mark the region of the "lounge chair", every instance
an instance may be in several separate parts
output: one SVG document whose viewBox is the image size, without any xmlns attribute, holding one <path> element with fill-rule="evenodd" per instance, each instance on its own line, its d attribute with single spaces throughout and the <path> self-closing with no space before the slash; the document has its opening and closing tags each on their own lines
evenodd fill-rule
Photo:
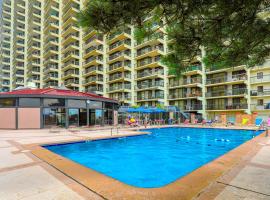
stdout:
<svg viewBox="0 0 270 200">
<path fill-rule="evenodd" d="M 230 125 L 235 125 L 235 117 L 229 117 L 227 122 L 227 126 Z"/>
<path fill-rule="evenodd" d="M 261 127 L 263 123 L 263 119 L 259 118 L 256 118 L 255 123 L 256 127 Z"/>
<path fill-rule="evenodd" d="M 247 124 L 249 120 L 250 119 L 244 118 L 242 120 L 242 125 L 247 125 Z"/>
<path fill-rule="evenodd" d="M 184 124 L 186 125 L 190 124 L 190 120 L 189 119 L 185 119 Z"/>
<path fill-rule="evenodd" d="M 207 123 L 207 121 L 203 119 L 202 121 L 202 125 L 206 125 Z"/>
</svg>

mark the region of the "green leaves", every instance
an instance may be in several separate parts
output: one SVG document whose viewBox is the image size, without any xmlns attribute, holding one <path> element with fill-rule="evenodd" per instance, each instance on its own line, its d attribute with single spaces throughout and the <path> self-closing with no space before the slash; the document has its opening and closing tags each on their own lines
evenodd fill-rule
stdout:
<svg viewBox="0 0 270 200">
<path fill-rule="evenodd" d="M 219 0 L 198 1 L 190 0 L 136 0 L 132 1 L 126 0 L 89 0 L 87 5 L 81 12 L 79 16 L 80 25 L 87 28 L 91 27 L 104 33 L 110 33 L 114 30 L 131 25 L 135 27 L 134 35 L 139 44 L 146 38 L 152 37 L 163 28 L 169 42 L 170 53 L 162 58 L 163 63 L 168 66 L 171 74 L 180 75 L 188 66 L 192 65 L 201 54 L 200 48 L 205 47 L 206 55 L 203 59 L 204 64 L 208 67 L 220 69 L 246 64 L 249 67 L 263 63 L 270 53 L 270 13 L 267 9 L 270 5 L 269 0 L 233 0 L 235 1 Z"/>
</svg>

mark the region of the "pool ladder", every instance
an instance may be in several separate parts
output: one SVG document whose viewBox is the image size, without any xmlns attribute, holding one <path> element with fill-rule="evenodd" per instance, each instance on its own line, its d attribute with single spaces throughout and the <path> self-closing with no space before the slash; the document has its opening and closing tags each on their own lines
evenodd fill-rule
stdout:
<svg viewBox="0 0 270 200">
<path fill-rule="evenodd" d="M 120 127 L 116 126 L 117 127 L 112 127 L 111 130 L 111 136 L 113 136 L 113 130 L 116 129 L 116 132 L 118 135 Z"/>
<path fill-rule="evenodd" d="M 265 130 L 265 137 L 268 137 L 269 128 L 266 123 L 262 123 L 260 127 L 259 126 L 258 131 L 261 130 Z"/>
</svg>

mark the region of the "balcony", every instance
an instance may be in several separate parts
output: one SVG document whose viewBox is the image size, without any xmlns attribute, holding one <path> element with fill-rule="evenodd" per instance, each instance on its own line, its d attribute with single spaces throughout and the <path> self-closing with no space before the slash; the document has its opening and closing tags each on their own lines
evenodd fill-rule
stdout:
<svg viewBox="0 0 270 200">
<path fill-rule="evenodd" d="M 199 65 L 193 65 L 195 66 L 190 66 L 186 67 L 186 68 L 183 73 L 183 74 L 188 75 L 202 74 L 202 67 Z"/>
<path fill-rule="evenodd" d="M 145 72 L 141 72 L 137 73 L 137 79 L 149 79 L 158 77 L 163 78 L 164 72 L 162 71 L 156 71 L 154 72 L 150 71 L 143 71 Z"/>
<path fill-rule="evenodd" d="M 85 91 L 86 92 L 94 93 L 98 94 L 103 93 L 103 88 L 102 87 L 90 86 L 92 87 L 88 87 Z"/>
<path fill-rule="evenodd" d="M 131 89 L 131 85 L 129 84 L 130 85 L 125 84 L 123 85 L 110 86 L 108 92 L 109 93 L 118 91 L 119 92 L 125 92 L 125 90 L 130 90 Z"/>
<path fill-rule="evenodd" d="M 77 70 L 67 70 L 69 71 L 65 71 L 62 78 L 65 79 L 73 77 L 78 77 L 79 75 L 79 71 Z"/>
<path fill-rule="evenodd" d="M 117 41 L 118 40 L 123 40 L 131 37 L 131 30 L 132 29 L 128 28 L 124 30 L 120 30 L 113 33 L 109 35 L 108 40 L 108 44 L 111 44 Z"/>
<path fill-rule="evenodd" d="M 122 72 L 127 70 L 130 71 L 131 69 L 131 62 L 127 62 L 124 61 L 120 62 L 114 63 L 110 65 L 108 71 L 107 71 L 109 74 L 117 72 L 117 71 Z"/>
<path fill-rule="evenodd" d="M 112 98 L 120 102 L 125 103 L 130 103 L 131 99 L 131 97 L 129 96 L 120 96 L 116 97 L 109 97 Z"/>
<path fill-rule="evenodd" d="M 253 97 L 257 97 L 270 96 L 270 89 L 266 89 L 262 90 L 251 90 L 251 94 L 249 94 Z"/>
<path fill-rule="evenodd" d="M 103 74 L 103 68 L 98 66 L 95 66 L 85 69 L 85 71 L 83 71 L 83 76 L 95 75 L 99 74 Z"/>
<path fill-rule="evenodd" d="M 103 46 L 101 45 L 97 46 L 92 46 L 85 50 L 85 53 L 83 57 L 86 59 L 87 58 L 91 56 L 95 56 L 103 53 Z"/>
<path fill-rule="evenodd" d="M 158 33 L 156 33 L 147 38 L 146 37 L 143 41 L 139 42 L 136 43 L 136 49 L 138 49 L 148 45 L 153 45 L 165 42 L 163 41 L 164 39 L 164 34 L 160 32 Z"/>
<path fill-rule="evenodd" d="M 101 55 L 97 56 L 92 56 L 86 59 L 84 63 L 84 68 L 86 68 L 93 65 L 102 65 L 103 63 L 103 56 Z"/>
<path fill-rule="evenodd" d="M 159 94 L 157 95 L 142 96 L 138 96 L 137 98 L 137 101 L 158 101 L 160 99 L 164 100 L 164 94 Z"/>
<path fill-rule="evenodd" d="M 263 83 L 270 82 L 270 74 L 265 74 L 267 75 L 258 76 L 254 76 L 250 78 L 250 83 L 253 84 L 258 84 Z"/>
<path fill-rule="evenodd" d="M 221 98 L 219 97 L 224 97 L 239 96 L 243 96 L 247 94 L 248 92 L 246 88 L 238 88 L 240 89 L 224 90 L 210 91 L 206 93 L 206 98 L 210 98 L 213 97 L 213 98 L 217 97 Z"/>
<path fill-rule="evenodd" d="M 108 83 L 109 82 L 120 81 L 124 81 L 124 79 L 129 79 L 127 80 L 131 79 L 131 74 L 112 74 L 114 75 L 110 75 Z"/>
<path fill-rule="evenodd" d="M 122 51 L 118 52 L 117 52 L 110 55 L 108 60 L 108 64 L 111 64 L 117 61 L 119 61 L 130 60 L 131 58 L 130 59 L 131 54 L 130 52 Z"/>
<path fill-rule="evenodd" d="M 64 83 L 66 86 L 70 86 L 75 85 L 77 86 L 79 84 L 79 80 L 77 79 L 67 79 L 69 80 L 65 80 Z"/>
<path fill-rule="evenodd" d="M 190 105 L 185 105 L 182 109 L 182 110 L 189 111 L 195 111 L 202 110 L 202 104 L 194 104 Z"/>
<path fill-rule="evenodd" d="M 267 103 L 265 104 L 260 105 L 256 104 L 251 104 L 251 110 L 254 111 L 263 111 L 270 112 L 270 103 Z"/>
<path fill-rule="evenodd" d="M 101 76 L 92 76 L 88 78 L 84 81 L 82 82 L 85 84 L 87 84 L 93 82 L 99 82 L 103 83 L 103 77 Z"/>
<path fill-rule="evenodd" d="M 131 48 L 130 46 L 131 44 L 131 40 L 121 40 L 123 41 L 119 41 L 114 43 L 109 46 L 109 50 L 108 53 L 110 53 L 110 54 L 115 52 L 117 51 L 121 51 Z"/>
<path fill-rule="evenodd" d="M 137 68 L 135 69 L 139 70 L 141 69 L 154 67 L 163 66 L 160 62 L 161 58 L 161 56 L 157 56 L 153 58 L 151 57 L 145 58 L 137 61 Z"/>
<path fill-rule="evenodd" d="M 235 75 L 232 75 L 232 76 L 231 80 L 229 77 L 225 76 L 220 77 L 212 78 L 206 80 L 206 85 L 218 85 L 234 83 L 238 82 L 240 82 L 238 83 L 243 82 L 247 80 L 247 75 L 245 74 L 239 74 Z"/>
<path fill-rule="evenodd" d="M 98 45 L 103 44 L 103 36 L 101 35 L 95 35 L 91 37 L 85 41 L 83 46 L 85 49 L 91 46 L 92 45 Z"/>
<path fill-rule="evenodd" d="M 205 109 L 210 110 L 223 110 L 221 111 L 228 110 L 243 110 L 248 109 L 248 105 L 245 103 L 236 103 L 232 104 L 207 104 L 207 108 Z"/>
<path fill-rule="evenodd" d="M 141 59 L 148 56 L 148 57 L 152 57 L 160 55 L 163 55 L 164 53 L 164 49 L 163 45 L 156 45 L 158 46 L 153 46 L 145 47 L 141 49 L 137 50 L 136 60 Z"/>
<path fill-rule="evenodd" d="M 62 70 L 65 70 L 73 68 L 79 68 L 79 61 L 71 61 L 67 62 L 63 65 Z"/>
<path fill-rule="evenodd" d="M 202 95 L 201 91 L 194 91 L 196 92 L 184 93 L 177 93 L 169 94 L 169 98 L 170 100 L 179 99 L 185 100 L 186 99 L 196 99 L 200 97 L 202 97 Z"/>
<path fill-rule="evenodd" d="M 202 78 L 200 77 L 194 77 L 196 78 L 187 79 L 183 79 L 179 81 L 172 81 L 169 83 L 169 87 L 172 88 L 188 87 L 192 87 L 197 86 L 197 85 L 202 83 Z"/>
<path fill-rule="evenodd" d="M 140 91 L 144 90 L 159 89 L 163 89 L 164 85 L 164 82 L 159 82 L 151 83 L 153 82 L 150 82 L 146 83 L 142 83 L 137 85 L 137 90 L 141 90 Z"/>
</svg>

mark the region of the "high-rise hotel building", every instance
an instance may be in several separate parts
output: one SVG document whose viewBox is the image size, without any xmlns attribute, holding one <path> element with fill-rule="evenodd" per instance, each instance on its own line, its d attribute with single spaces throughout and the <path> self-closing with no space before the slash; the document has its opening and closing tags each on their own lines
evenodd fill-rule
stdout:
<svg viewBox="0 0 270 200">
<path fill-rule="evenodd" d="M 172 41 L 167 38 L 162 27 L 156 34 L 140 43 L 134 39 L 134 28 L 130 27 L 113 33 L 107 36 L 99 34 L 94 30 L 84 30 L 78 26 L 77 14 L 87 1 L 83 0 L 3 0 L 2 5 L 1 30 L 0 81 L 0 91 L 9 91 L 21 86 L 27 86 L 30 82 L 35 83 L 38 88 L 63 86 L 75 90 L 91 92 L 118 100 L 123 105 L 143 105 L 154 106 L 158 104 L 175 105 L 185 112 L 201 114 L 205 117 L 213 116 L 225 112 L 229 115 L 234 115 L 238 113 L 250 113 L 255 111 L 264 116 L 270 115 L 270 63 L 250 69 L 240 66 L 218 70 L 207 69 L 198 62 L 186 70 L 183 77 L 179 79 L 168 74 L 168 69 L 160 62 L 161 56 L 169 53 L 169 45 Z"/>
</svg>

